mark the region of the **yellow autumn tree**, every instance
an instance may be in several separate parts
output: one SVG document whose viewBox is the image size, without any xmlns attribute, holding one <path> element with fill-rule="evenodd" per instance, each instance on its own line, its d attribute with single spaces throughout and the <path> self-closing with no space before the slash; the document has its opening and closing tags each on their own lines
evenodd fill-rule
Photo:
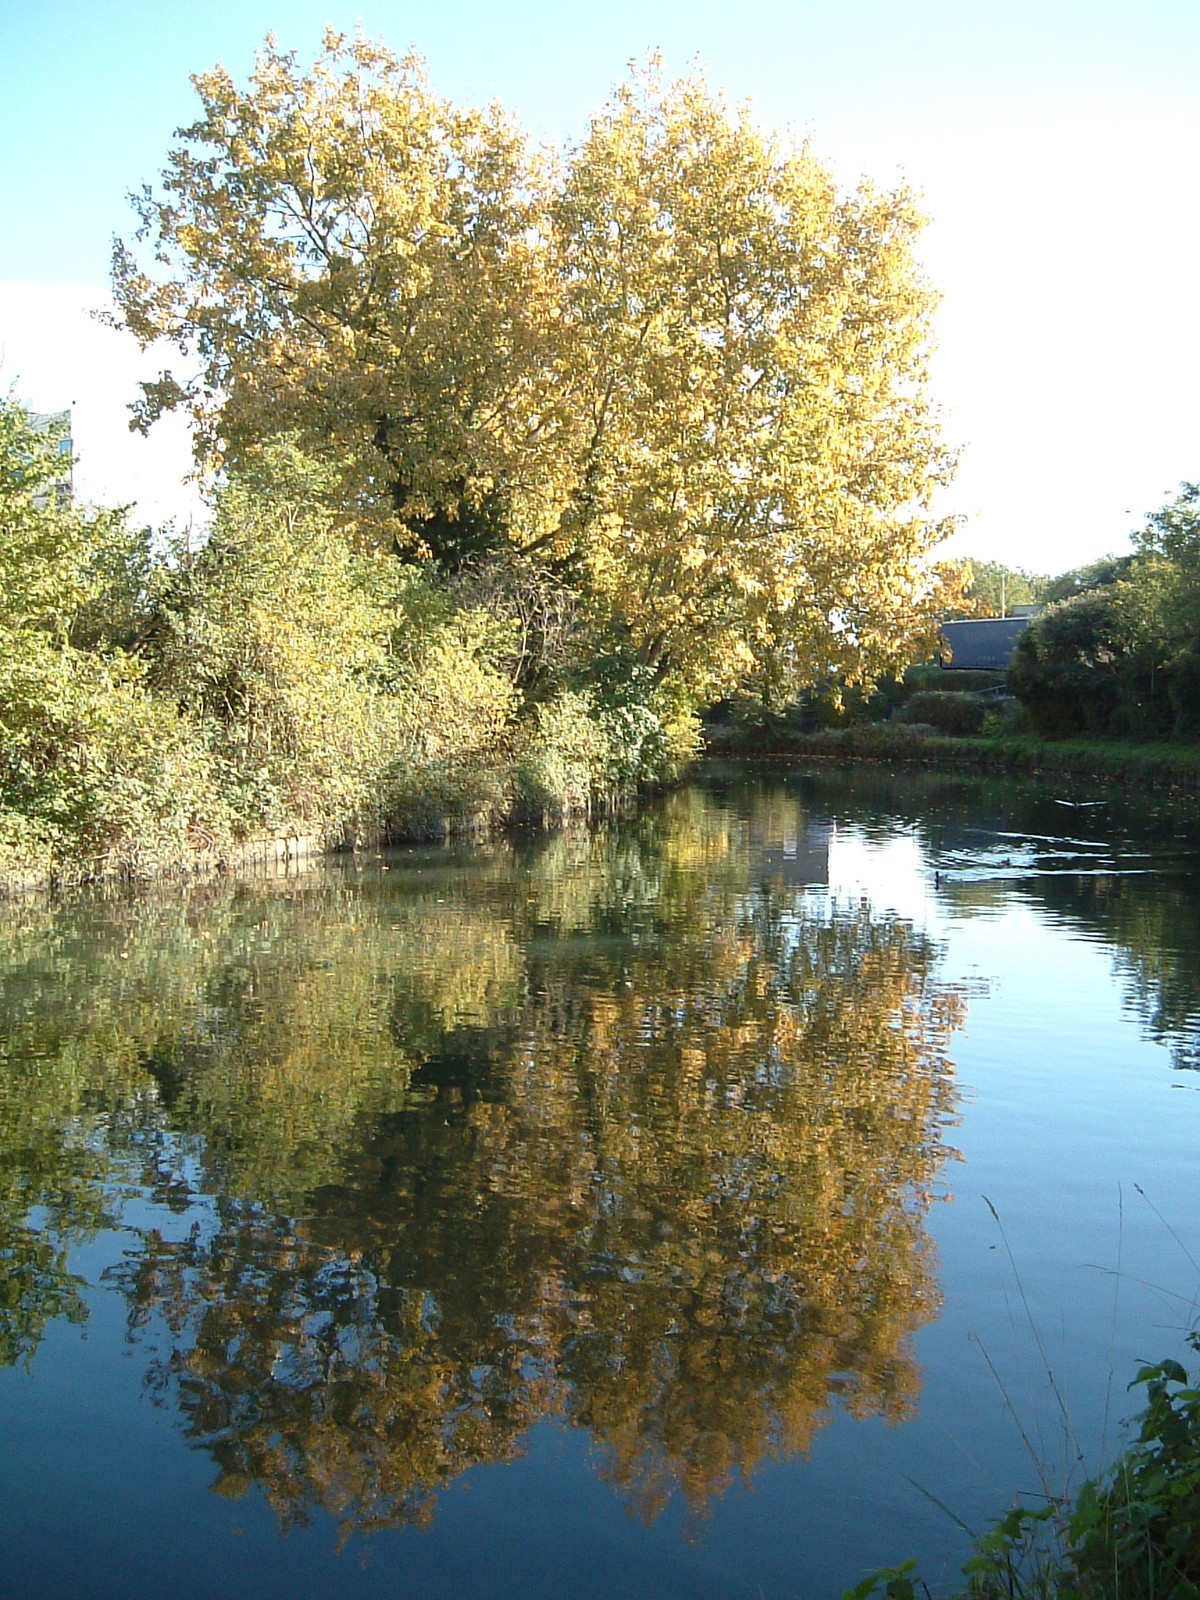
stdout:
<svg viewBox="0 0 1200 1600">
<path fill-rule="evenodd" d="M 673 668 L 716 691 L 749 674 L 769 674 L 779 693 L 837 674 L 872 679 L 930 643 L 943 578 L 929 558 L 948 528 L 929 515 L 930 498 L 952 469 L 924 391 L 933 296 L 917 269 L 912 248 L 922 222 L 910 193 L 881 194 L 867 184 L 847 196 L 810 153 L 765 139 L 744 110 L 735 117 L 699 78 L 665 85 L 653 69 L 620 87 L 570 164 L 555 211 L 574 363 L 587 390 L 588 436 L 573 513 L 582 534 L 596 603 L 656 676 Z"/>
<path fill-rule="evenodd" d="M 699 77 L 666 83 L 654 63 L 619 88 L 577 149 L 539 157 L 501 110 L 458 109 L 432 93 L 419 61 L 331 33 L 311 72 L 269 40 L 244 91 L 222 68 L 195 79 L 204 114 L 180 134 L 159 190 L 145 189 L 138 204 L 147 251 L 116 247 L 114 289 L 125 324 L 146 345 L 165 337 L 199 358 L 191 380 L 166 372 L 146 389 L 139 424 L 181 405 L 192 412 L 209 463 L 239 463 L 266 433 L 284 430 L 337 465 L 346 519 L 408 556 L 432 556 L 447 570 L 511 551 L 568 579 L 580 593 L 585 658 L 617 661 L 629 678 L 697 701 L 751 680 L 772 698 L 831 677 L 869 681 L 929 649 L 947 581 L 932 558 L 946 527 L 929 509 L 952 467 L 927 395 L 925 366 L 935 300 L 912 253 L 921 219 L 909 192 L 843 191 L 810 152 L 765 137 L 745 111 L 734 115 Z"/>
<path fill-rule="evenodd" d="M 307 74 L 269 37 L 244 93 L 222 67 L 194 78 L 203 115 L 180 133 L 157 194 L 147 187 L 137 200 L 141 238 L 154 240 L 154 258 L 146 271 L 123 243 L 114 252 L 114 290 L 125 324 L 145 345 L 166 338 L 192 354 L 197 368 L 186 382 L 169 370 L 147 386 L 135 421 L 144 428 L 166 411 L 185 406 L 198 426 L 198 449 L 208 465 L 240 464 L 264 436 L 282 431 L 341 466 L 344 502 L 406 548 L 425 549 L 452 562 L 486 547 L 510 516 L 537 524 L 556 465 L 556 377 L 551 343 L 556 301 L 541 218 L 542 181 L 524 139 L 500 110 L 459 110 L 431 92 L 420 60 L 329 32 L 317 64 Z"/>
</svg>

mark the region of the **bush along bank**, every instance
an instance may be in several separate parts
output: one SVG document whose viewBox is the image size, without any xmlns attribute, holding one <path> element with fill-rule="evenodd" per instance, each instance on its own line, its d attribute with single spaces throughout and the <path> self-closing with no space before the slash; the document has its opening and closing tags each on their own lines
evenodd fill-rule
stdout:
<svg viewBox="0 0 1200 1600">
<path fill-rule="evenodd" d="M 1019 637 L 1007 672 L 981 672 L 926 664 L 868 694 L 832 684 L 775 715 L 747 704 L 718 735 L 727 750 L 944 764 L 1029 773 L 1056 772 L 1197 789 L 1200 766 L 1200 655 L 1196 624 L 1200 611 L 1200 484 L 1188 483 L 1133 536 L 1133 554 L 1102 560 L 1053 580 L 1039 581 L 1039 598 L 1047 603 Z"/>
<path fill-rule="evenodd" d="M 771 713 L 756 705 L 736 704 L 706 729 L 711 754 L 801 758 L 819 761 L 864 761 L 960 768 L 1027 775 L 1056 774 L 1135 782 L 1192 790 L 1200 788 L 1200 744 L 1160 738 L 1152 743 L 1087 732 L 1071 737 L 1047 731 L 1011 693 L 1005 675 L 998 671 L 946 670 L 933 664 L 911 668 L 901 679 L 883 681 L 875 691 L 814 692 L 782 712 Z"/>
<path fill-rule="evenodd" d="M 642 786 L 667 782 L 696 748 L 697 722 L 689 708 L 631 670 L 595 682 L 540 660 L 531 580 L 511 563 L 494 563 L 485 603 L 464 579 L 452 584 L 437 569 L 361 547 L 332 513 L 321 470 L 282 440 L 264 448 L 254 467 L 219 492 L 212 534 L 200 545 L 133 534 L 117 514 L 85 512 L 59 502 L 54 483 L 62 465 L 53 445 L 11 401 L 0 408 L 0 738 L 0 885 L 11 887 L 193 870 L 256 858 L 271 840 L 291 837 L 318 849 L 388 838 L 429 837 L 516 821 L 551 822 L 613 804 Z M 570 616 L 558 605 L 558 633 L 570 632 Z"/>
<path fill-rule="evenodd" d="M 1193 1382 L 1180 1362 L 1168 1360 L 1143 1367 L 1131 1387 L 1143 1387 L 1147 1401 L 1137 1417 L 1138 1438 L 1103 1475 L 1084 1484 L 1075 1497 L 1032 1508 L 1015 1506 L 979 1540 L 963 1571 L 967 1581 L 961 1600 L 1197 1600 L 1200 1583 L 1200 1371 Z M 871 1574 L 843 1595 L 843 1600 L 866 1600 L 878 1594 L 889 1600 L 914 1600 L 929 1593 L 912 1561 Z M 1200 1334 L 1189 1335 L 1191 1350 L 1200 1354 Z"/>
<path fill-rule="evenodd" d="M 1132 535 L 1133 554 L 1097 564 L 1076 576 L 1080 587 L 1036 617 L 1018 643 L 1009 674 L 1009 685 L 1022 701 L 1032 728 L 1042 735 L 1193 741 L 1200 735 L 1200 644 L 1197 639 L 1197 619 L 1200 615 L 1200 484 L 1184 483 L 1177 496 L 1148 518 L 1146 526 Z"/>
</svg>

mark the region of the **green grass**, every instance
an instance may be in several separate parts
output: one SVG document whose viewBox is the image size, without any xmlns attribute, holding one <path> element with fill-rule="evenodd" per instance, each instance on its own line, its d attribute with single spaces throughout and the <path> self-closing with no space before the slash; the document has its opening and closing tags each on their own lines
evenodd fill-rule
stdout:
<svg viewBox="0 0 1200 1600">
<path fill-rule="evenodd" d="M 899 762 L 1026 774 L 1063 773 L 1200 790 L 1200 745 L 1122 743 L 1094 740 L 1048 741 L 1017 734 L 952 738 L 920 724 L 877 723 L 786 737 L 769 748 L 755 748 L 755 755 L 776 754 L 831 761 L 858 760 Z"/>
</svg>

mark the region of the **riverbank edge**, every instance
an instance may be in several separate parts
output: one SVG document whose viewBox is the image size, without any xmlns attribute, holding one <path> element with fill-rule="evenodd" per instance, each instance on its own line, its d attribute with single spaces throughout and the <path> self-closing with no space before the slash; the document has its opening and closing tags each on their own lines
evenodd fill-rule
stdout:
<svg viewBox="0 0 1200 1600">
<path fill-rule="evenodd" d="M 710 741 L 708 756 L 739 760 L 782 759 L 835 763 L 841 761 L 899 764 L 1034 776 L 1056 774 L 1106 781 L 1128 782 L 1200 793 L 1200 746 L 1112 744 L 1080 740 L 1053 742 L 1015 736 L 1004 738 L 942 735 L 909 725 L 867 724 L 853 728 L 821 731 L 755 745 L 740 741 Z"/>
<path fill-rule="evenodd" d="M 188 881 L 243 872 L 277 871 L 290 872 L 336 853 L 339 847 L 331 845 L 322 835 L 294 826 L 277 832 L 218 844 L 198 845 L 186 852 L 134 863 L 124 857 L 114 863 L 102 857 L 68 861 L 57 858 L 31 858 L 13 854 L 8 860 L 0 859 L 0 901 L 65 889 L 98 887 L 115 884 L 145 884 L 168 880 Z"/>
<path fill-rule="evenodd" d="M 415 805 L 404 822 L 362 832 L 342 830 L 326 834 L 300 821 L 244 840 L 202 844 L 168 857 L 70 860 L 0 857 L 0 900 L 62 888 L 120 883 L 143 884 L 172 879 L 187 880 L 272 869 L 290 871 L 316 861 L 396 845 L 489 837 L 513 830 L 547 831 L 574 822 L 585 823 L 623 811 L 666 786 L 644 786 L 593 796 L 586 805 L 536 808 L 527 803 L 456 813 Z M 1016 736 L 1005 738 L 942 735 L 917 725 L 865 724 L 856 727 L 821 731 L 758 744 L 743 739 L 712 736 L 697 762 L 679 776 L 681 780 L 706 761 L 800 760 L 831 764 L 853 762 L 1032 776 L 1055 774 L 1200 793 L 1200 746 L 1139 745 L 1076 741 L 1051 742 Z"/>
<path fill-rule="evenodd" d="M 244 873 L 274 872 L 289 875 L 328 861 L 395 846 L 485 839 L 511 832 L 546 832 L 619 814 L 668 786 L 664 783 L 630 789 L 618 788 L 591 797 L 587 803 L 534 805 L 528 801 L 462 812 L 442 811 L 434 803 L 414 804 L 404 819 L 369 828 L 314 829 L 310 823 L 295 822 L 270 833 L 254 834 L 243 839 L 198 843 L 188 850 L 146 857 L 128 855 L 70 860 L 48 856 L 40 858 L 0 853 L 0 902 L 29 895 L 47 894 L 66 889 L 120 886 L 140 887 L 165 882 L 189 882 Z"/>
</svg>

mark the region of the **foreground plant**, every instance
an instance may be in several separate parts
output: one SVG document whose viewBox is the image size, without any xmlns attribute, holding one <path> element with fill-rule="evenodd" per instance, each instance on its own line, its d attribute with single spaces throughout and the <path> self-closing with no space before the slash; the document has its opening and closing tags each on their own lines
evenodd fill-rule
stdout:
<svg viewBox="0 0 1200 1600">
<path fill-rule="evenodd" d="M 1180 1362 L 1171 1359 L 1143 1366 L 1131 1386 L 1144 1385 L 1147 1399 L 1138 1417 L 1138 1438 L 1105 1473 L 1083 1485 L 1075 1499 L 1034 1508 L 1014 1506 L 980 1539 L 962 1571 L 969 1581 L 962 1595 L 973 1600 L 1195 1600 L 1200 1594 L 1200 1391 Z M 877 1593 L 889 1600 L 911 1600 L 930 1591 L 918 1574 L 915 1559 L 875 1572 L 844 1594 L 843 1600 L 866 1600 Z M 1200 1334 L 1193 1332 L 1187 1342 L 1200 1354 Z"/>
</svg>

